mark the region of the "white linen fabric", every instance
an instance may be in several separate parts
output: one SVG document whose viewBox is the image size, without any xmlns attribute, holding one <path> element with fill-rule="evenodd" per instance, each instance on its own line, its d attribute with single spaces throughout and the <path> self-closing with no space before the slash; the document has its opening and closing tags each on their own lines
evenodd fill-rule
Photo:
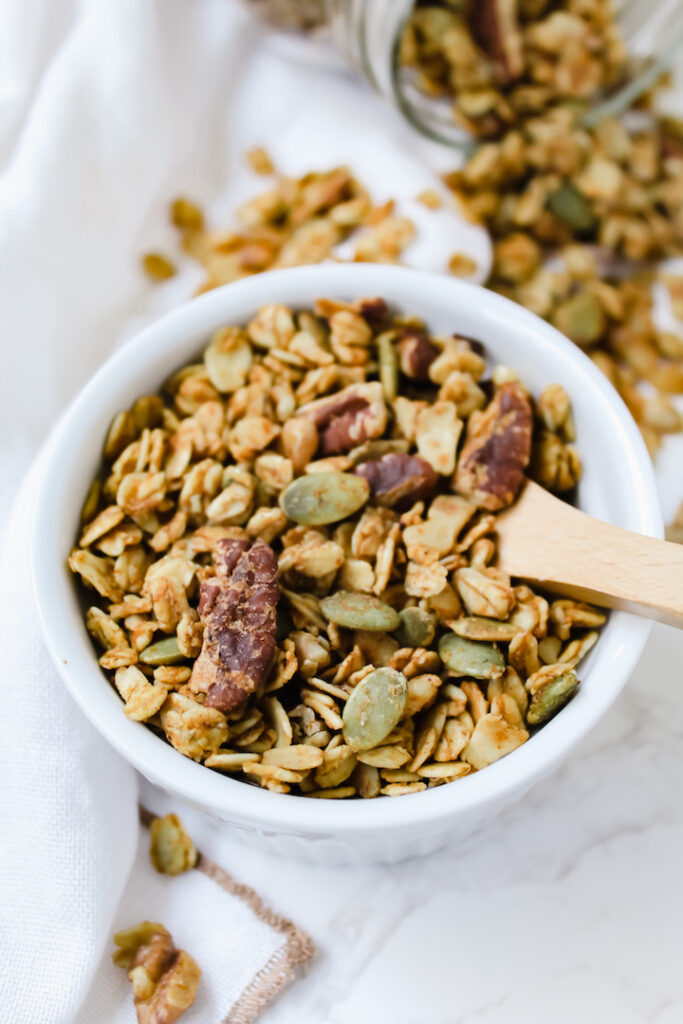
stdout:
<svg viewBox="0 0 683 1024">
<path fill-rule="evenodd" d="M 29 541 L 38 464 L 23 487 L 5 537 L 0 593 L 4 679 L 0 725 L 2 759 L 0 871 L 0 1021 L 12 1024 L 129 1024 L 134 1018 L 132 992 L 125 973 L 111 963 L 112 932 L 146 920 L 159 921 L 170 930 L 178 947 L 190 951 L 203 970 L 197 1000 L 184 1019 L 190 1024 L 247 1024 L 313 952 L 309 939 L 288 922 L 260 907 L 256 895 L 230 883 L 205 860 L 207 855 L 220 857 L 221 841 L 208 819 L 147 785 L 143 799 L 153 813 L 179 812 L 204 857 L 205 871 L 193 870 L 175 878 L 160 875 L 150 866 L 148 830 L 138 827 L 138 781 L 135 773 L 94 730 L 70 699 L 44 648 L 31 585 Z"/>
<path fill-rule="evenodd" d="M 490 255 L 485 233 L 459 219 L 452 209 L 429 213 L 413 201 L 417 193 L 436 184 L 433 171 L 454 166 L 454 156 L 416 137 L 390 108 L 350 74 L 282 58 L 232 0 L 0 0 L 0 330 L 3 381 L 0 408 L 0 514 L 6 513 L 42 439 L 64 405 L 118 343 L 191 294 L 202 275 L 180 259 L 181 274 L 162 286 L 149 286 L 138 270 L 139 253 L 150 248 L 174 253 L 174 235 L 166 220 L 167 201 L 181 193 L 202 201 L 212 224 L 225 225 L 240 199 L 264 186 L 248 174 L 240 156 L 249 145 L 265 144 L 288 174 L 348 162 L 380 201 L 393 196 L 420 227 L 407 261 L 439 271 L 454 250 L 471 253 L 485 278 Z M 111 931 L 145 918 L 162 921 L 199 962 L 205 974 L 196 1006 L 186 1015 L 187 1024 L 248 1020 L 249 1009 L 230 1017 L 244 984 L 277 961 L 288 935 L 253 913 L 235 893 L 218 889 L 197 872 L 171 880 L 154 875 L 148 864 L 146 835 L 137 824 L 137 776 L 90 727 L 66 693 L 42 645 L 29 579 L 28 543 L 35 471 L 18 500 L 7 536 L 0 608 L 2 670 L 0 821 L 0 1020 L 13 1024 L 122 1024 L 133 1019 L 130 986 L 109 960 Z M 222 836 L 208 820 L 145 786 L 145 800 L 154 811 L 179 810 L 203 851 L 220 861 Z M 673 491 L 664 511 L 673 512 Z"/>
</svg>

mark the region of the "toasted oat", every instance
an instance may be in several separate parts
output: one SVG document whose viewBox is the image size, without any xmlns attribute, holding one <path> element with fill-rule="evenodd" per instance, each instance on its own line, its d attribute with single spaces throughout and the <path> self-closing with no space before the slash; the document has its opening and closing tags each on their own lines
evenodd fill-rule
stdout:
<svg viewBox="0 0 683 1024">
<path fill-rule="evenodd" d="M 245 155 L 249 165 L 253 172 L 260 175 L 270 175 L 274 173 L 274 166 L 270 157 L 266 150 L 261 146 L 256 146 L 249 149 Z"/>
<path fill-rule="evenodd" d="M 439 209 L 442 205 L 442 200 L 440 194 L 433 189 L 425 189 L 416 196 L 416 201 L 420 203 L 427 208 L 433 210 Z"/>
</svg>

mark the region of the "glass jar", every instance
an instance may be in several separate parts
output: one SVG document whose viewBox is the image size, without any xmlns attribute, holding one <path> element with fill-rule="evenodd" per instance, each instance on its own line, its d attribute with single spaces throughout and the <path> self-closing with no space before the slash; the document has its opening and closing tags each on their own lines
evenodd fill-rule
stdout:
<svg viewBox="0 0 683 1024">
<path fill-rule="evenodd" d="M 283 35 L 307 37 L 305 43 L 308 58 L 329 66 L 333 46 L 383 97 L 390 100 L 410 123 L 428 137 L 458 148 L 470 148 L 474 134 L 458 123 L 453 112 L 453 95 L 439 95 L 437 90 L 425 90 L 417 72 L 404 64 L 402 44 L 407 23 L 416 5 L 415 0 L 241 0 L 247 7 L 273 30 Z M 595 124 L 604 117 L 621 113 L 633 105 L 668 70 L 675 69 L 683 48 L 683 0 L 611 0 L 624 50 L 629 55 L 608 87 L 582 96 L 580 106 L 584 124 Z M 510 11 L 510 4 L 496 0 L 440 0 L 443 10 L 464 10 L 468 4 L 474 4 L 477 18 L 486 10 Z M 527 0 L 527 9 L 544 8 L 544 0 Z M 499 35 L 512 35 L 502 16 L 503 30 L 497 25 Z M 490 36 L 490 21 L 483 25 L 483 36 Z M 288 41 L 287 50 L 297 56 Z"/>
</svg>

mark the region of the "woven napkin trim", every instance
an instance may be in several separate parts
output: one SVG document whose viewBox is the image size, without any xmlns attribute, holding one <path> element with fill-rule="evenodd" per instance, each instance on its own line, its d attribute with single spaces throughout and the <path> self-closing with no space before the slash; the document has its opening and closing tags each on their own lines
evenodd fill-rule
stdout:
<svg viewBox="0 0 683 1024">
<path fill-rule="evenodd" d="M 243 991 L 221 1024 L 251 1024 L 268 1006 L 279 992 L 294 976 L 297 969 L 308 963 L 315 953 L 315 947 L 311 937 L 291 921 L 276 913 L 266 906 L 256 891 L 249 886 L 238 882 L 218 864 L 198 851 L 197 861 L 193 870 L 200 871 L 224 890 L 244 902 L 256 917 L 287 938 L 285 943 L 255 975 Z M 155 816 L 145 808 L 140 807 L 140 822 L 148 829 Z"/>
</svg>

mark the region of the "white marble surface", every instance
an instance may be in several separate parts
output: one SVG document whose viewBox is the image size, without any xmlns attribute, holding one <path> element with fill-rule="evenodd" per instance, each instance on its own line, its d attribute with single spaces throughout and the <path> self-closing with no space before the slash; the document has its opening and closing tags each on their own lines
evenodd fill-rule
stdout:
<svg viewBox="0 0 683 1024">
<path fill-rule="evenodd" d="M 633 678 L 605 719 L 562 768 L 469 841 L 425 859 L 365 869 L 323 868 L 258 854 L 227 834 L 220 841 L 222 862 L 236 877 L 254 886 L 267 900 L 310 932 L 320 950 L 306 977 L 291 986 L 262 1018 L 264 1024 L 546 1024 L 646 1024 L 679 1024 L 683 1017 L 680 929 L 683 907 L 680 871 L 683 848 L 683 689 L 681 685 L 683 634 L 657 625 Z"/>
</svg>

